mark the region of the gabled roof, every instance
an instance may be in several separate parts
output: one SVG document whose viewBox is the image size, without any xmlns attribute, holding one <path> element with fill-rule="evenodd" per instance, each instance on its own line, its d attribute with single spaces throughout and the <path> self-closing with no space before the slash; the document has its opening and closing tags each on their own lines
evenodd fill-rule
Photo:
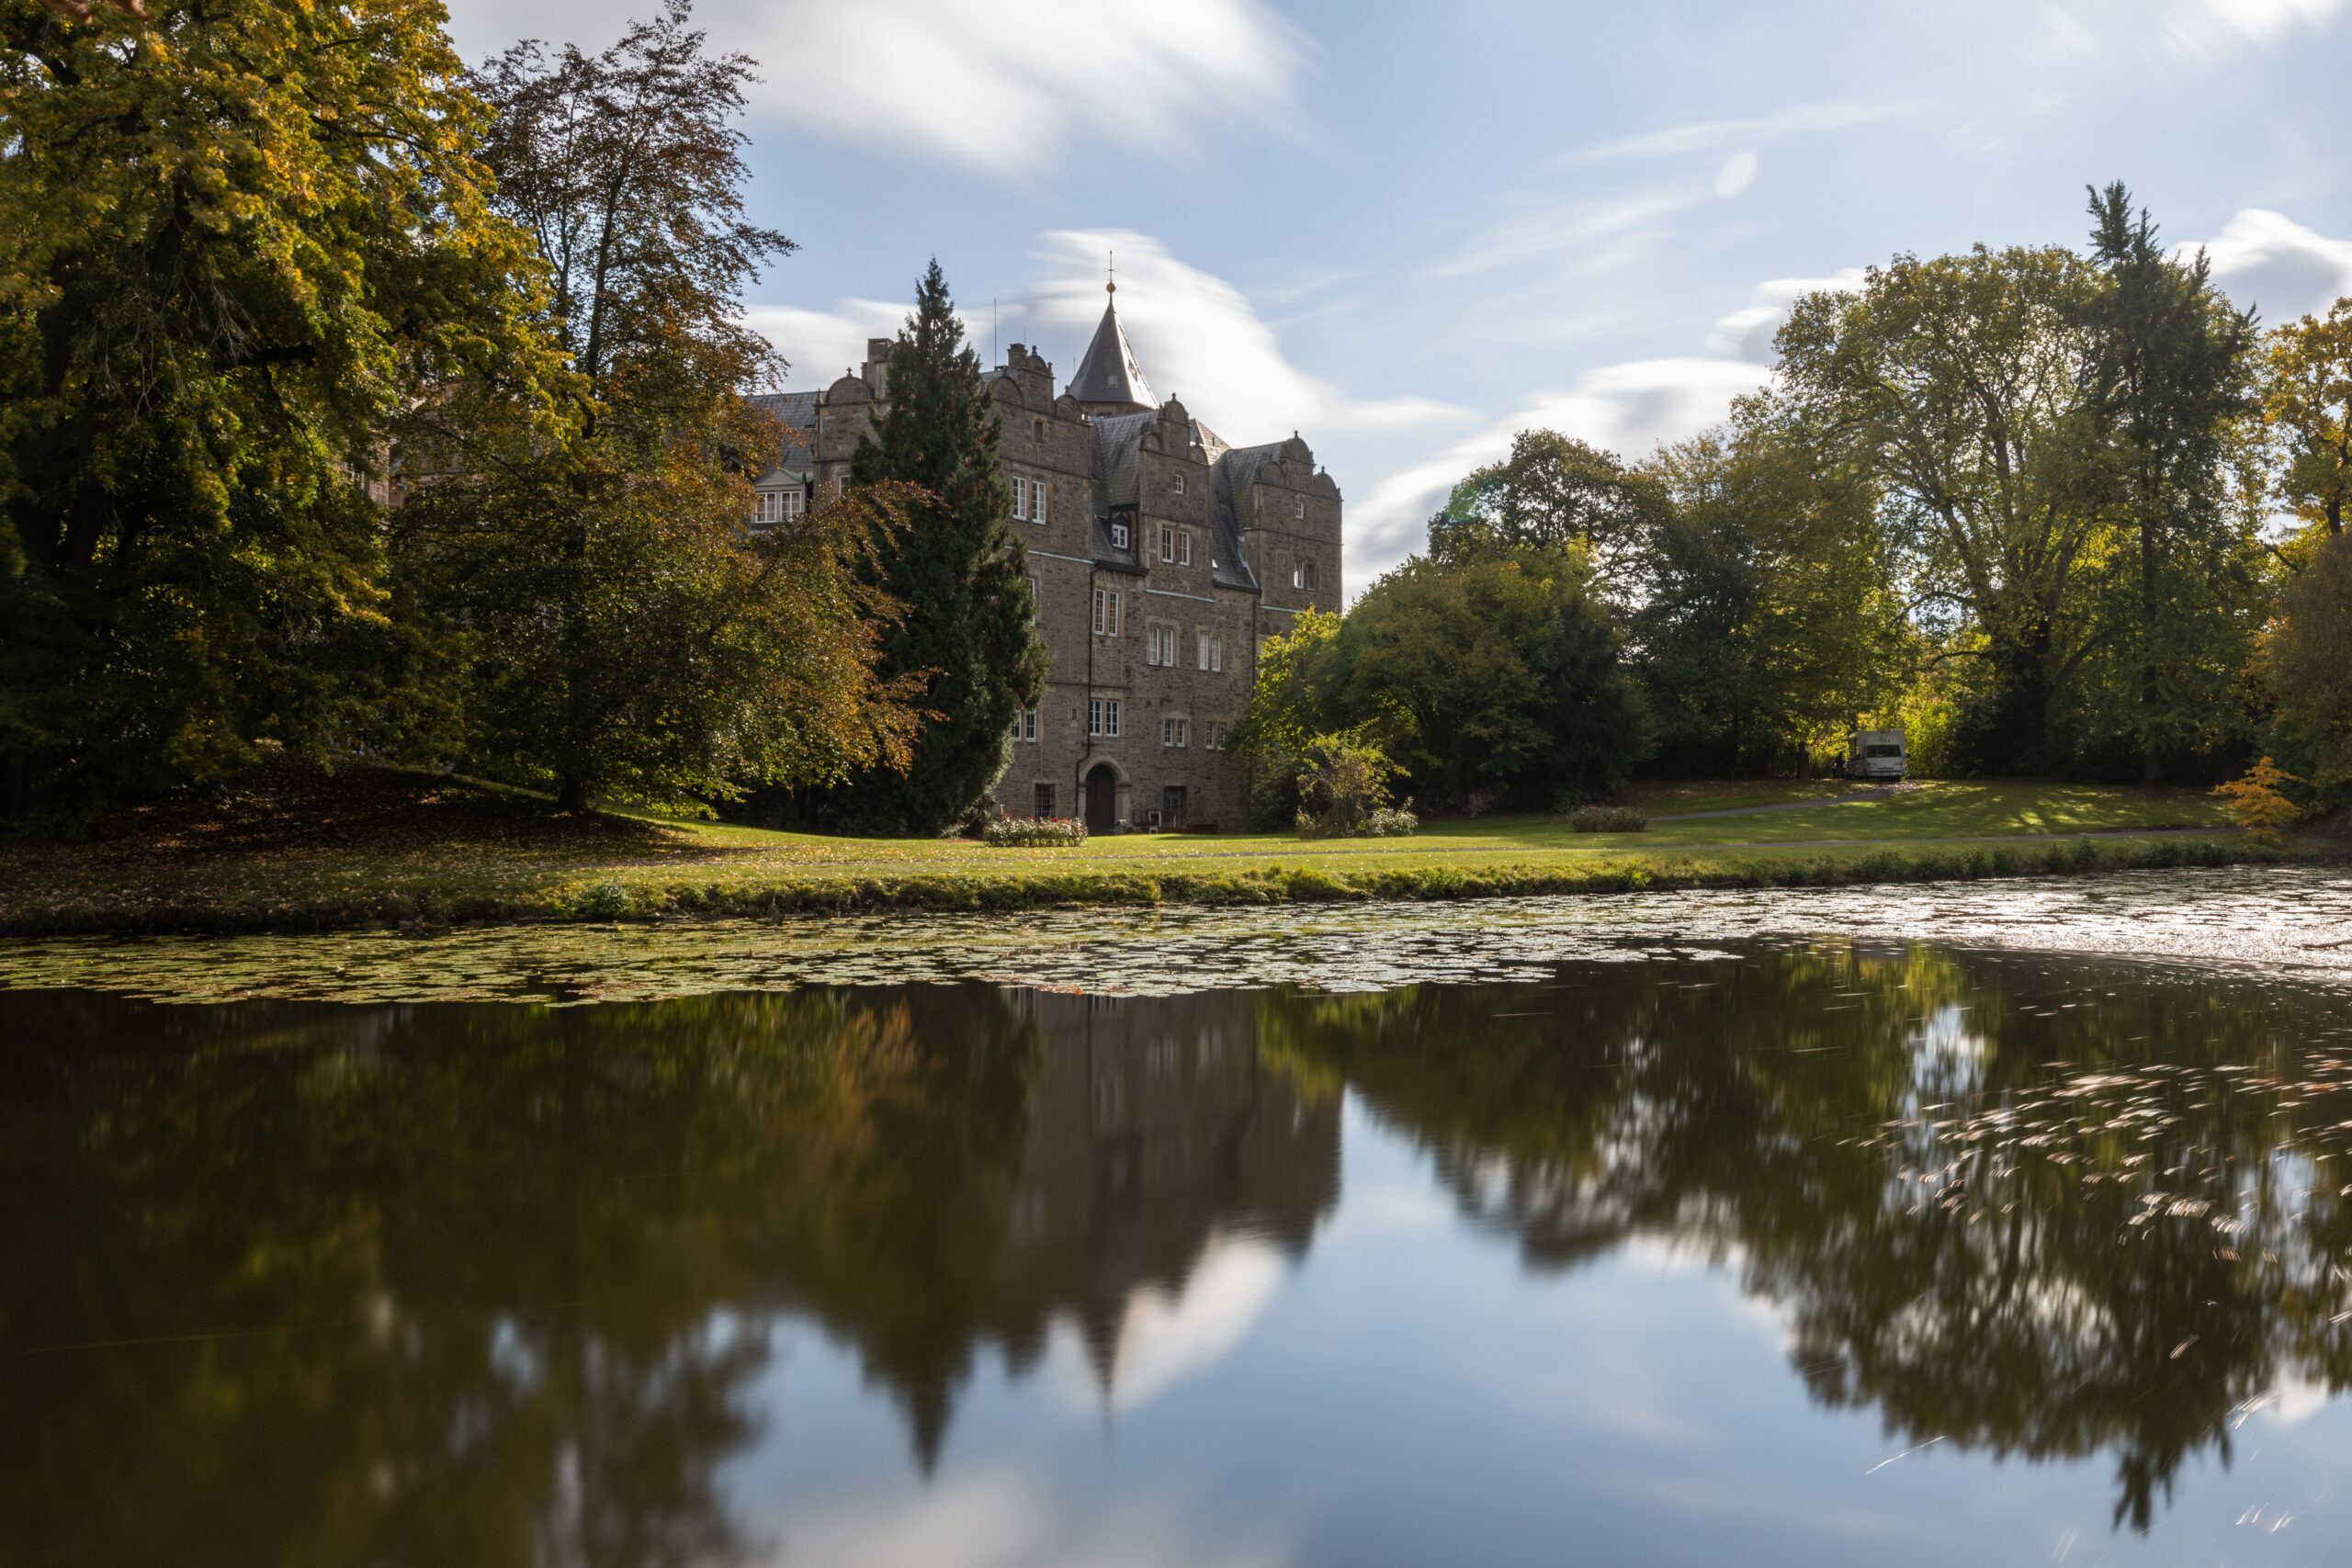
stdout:
<svg viewBox="0 0 2352 1568">
<path fill-rule="evenodd" d="M 1091 344 L 1067 390 L 1083 405 L 1124 405 L 1128 412 L 1140 412 L 1159 405 L 1116 316 L 1114 299 L 1107 307 Z"/>
</svg>

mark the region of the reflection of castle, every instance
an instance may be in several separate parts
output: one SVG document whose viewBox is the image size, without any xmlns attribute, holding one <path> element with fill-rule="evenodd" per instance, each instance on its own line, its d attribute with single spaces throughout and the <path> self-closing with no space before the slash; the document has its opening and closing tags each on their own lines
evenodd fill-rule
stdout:
<svg viewBox="0 0 2352 1568">
<path fill-rule="evenodd" d="M 1287 1077 L 1263 1068 L 1259 1059 L 1255 999 L 1244 993 L 1143 999 L 1024 992 L 1020 1002 L 1035 1017 L 1045 1049 L 1001 1279 L 1008 1348 L 1018 1361 L 1035 1354 L 1053 1315 L 1074 1316 L 1107 1398 L 1127 1374 L 1138 1328 L 1196 1283 L 1196 1271 L 1271 1286 L 1259 1260 L 1301 1254 L 1339 1194 L 1339 1104 L 1304 1100 Z"/>
</svg>

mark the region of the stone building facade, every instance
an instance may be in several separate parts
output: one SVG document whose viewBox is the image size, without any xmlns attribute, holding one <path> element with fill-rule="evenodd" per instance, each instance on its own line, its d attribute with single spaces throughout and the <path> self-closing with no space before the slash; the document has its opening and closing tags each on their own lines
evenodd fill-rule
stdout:
<svg viewBox="0 0 2352 1568">
<path fill-rule="evenodd" d="M 1083 817 L 1091 830 L 1238 829 L 1243 814 L 1242 777 L 1225 744 L 1249 697 L 1259 651 L 1307 608 L 1335 610 L 1343 603 L 1340 491 L 1302 439 L 1233 448 L 1173 398 L 1156 399 L 1117 319 L 1114 297 L 1072 380 L 1057 393 L 1051 364 L 1018 343 L 987 378 L 997 415 L 1001 459 L 1051 660 L 1046 697 L 1017 725 L 1012 762 L 998 789 L 999 806 L 1014 816 Z M 766 398 L 794 442 L 760 485 L 758 526 L 788 521 L 815 495 L 843 481 L 856 440 L 886 400 L 888 339 L 870 340 L 866 364 L 820 391 Z"/>
</svg>

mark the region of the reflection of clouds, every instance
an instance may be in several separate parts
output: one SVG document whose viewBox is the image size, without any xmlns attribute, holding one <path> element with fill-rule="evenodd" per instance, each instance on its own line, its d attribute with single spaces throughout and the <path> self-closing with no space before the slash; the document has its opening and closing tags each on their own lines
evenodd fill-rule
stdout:
<svg viewBox="0 0 2352 1568">
<path fill-rule="evenodd" d="M 1271 1568 L 1290 1559 L 1289 1551 L 1267 1543 L 1219 1549 L 1193 1538 L 1179 1508 L 1125 1501 L 1089 1519 L 1068 1500 L 1049 1497 L 1036 1482 L 1020 1474 L 1000 1472 L 924 1487 L 912 1495 L 876 1496 L 820 1513 L 789 1529 L 770 1567 L 805 1563 L 841 1568 L 1158 1568 L 1181 1564 L 1215 1568 Z"/>
<path fill-rule="evenodd" d="M 1055 1354 L 1068 1368 L 1069 1382 L 1120 1411 L 1136 1408 L 1179 1380 L 1215 1365 L 1237 1346 L 1276 1292 L 1284 1269 L 1277 1249 L 1256 1237 L 1214 1235 L 1181 1290 L 1173 1292 L 1155 1284 L 1129 1295 L 1120 1319 L 1104 1388 L 1100 1390 L 1074 1332 L 1057 1335 Z"/>
</svg>

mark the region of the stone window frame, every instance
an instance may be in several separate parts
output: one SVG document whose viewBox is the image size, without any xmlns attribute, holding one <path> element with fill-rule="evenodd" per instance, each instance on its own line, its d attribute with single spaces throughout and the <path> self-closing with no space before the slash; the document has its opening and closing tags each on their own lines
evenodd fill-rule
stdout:
<svg viewBox="0 0 2352 1568">
<path fill-rule="evenodd" d="M 1121 616 L 1120 590 L 1098 587 L 1094 591 L 1092 619 L 1092 630 L 1094 636 L 1116 638 L 1121 635 Z"/>
<path fill-rule="evenodd" d="M 1161 742 L 1164 749 L 1189 749 L 1189 716 L 1163 716 Z"/>
<path fill-rule="evenodd" d="M 1205 671 L 1222 672 L 1222 641 L 1221 631 L 1209 628 L 1196 628 L 1196 669 Z"/>
<path fill-rule="evenodd" d="M 1088 736 L 1091 739 L 1122 739 L 1122 699 L 1094 696 L 1089 698 L 1088 719 Z"/>
</svg>

